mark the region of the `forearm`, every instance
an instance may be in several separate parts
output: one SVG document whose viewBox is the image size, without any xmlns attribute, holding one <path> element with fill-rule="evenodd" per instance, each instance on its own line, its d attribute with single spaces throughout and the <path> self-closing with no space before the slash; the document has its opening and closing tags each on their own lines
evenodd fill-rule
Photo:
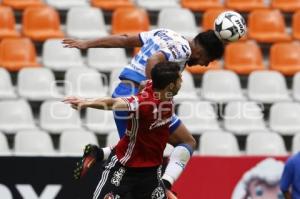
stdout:
<svg viewBox="0 0 300 199">
<path fill-rule="evenodd" d="M 120 35 L 110 35 L 112 36 L 108 36 L 96 39 L 86 41 L 87 48 L 118 48 L 135 47 L 139 47 L 141 46 L 141 42 L 139 41 L 138 36 Z"/>
<path fill-rule="evenodd" d="M 289 191 L 285 191 L 287 192 L 283 192 L 284 198 L 287 199 L 292 199 L 291 195 Z"/>
<path fill-rule="evenodd" d="M 128 106 L 127 105 L 122 99 L 118 98 L 97 98 L 99 99 L 90 100 L 86 100 L 81 104 L 81 108 L 92 108 L 104 110 L 128 110 Z"/>
</svg>

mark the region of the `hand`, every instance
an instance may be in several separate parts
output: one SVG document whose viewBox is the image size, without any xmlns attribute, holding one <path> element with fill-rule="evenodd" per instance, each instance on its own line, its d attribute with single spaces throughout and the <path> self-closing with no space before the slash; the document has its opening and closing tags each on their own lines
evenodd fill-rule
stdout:
<svg viewBox="0 0 300 199">
<path fill-rule="evenodd" d="M 86 101 L 85 99 L 80 98 L 73 96 L 69 96 L 71 97 L 66 97 L 63 101 L 64 103 L 72 105 L 70 106 L 75 109 L 80 111 L 82 109 L 86 107 L 84 106 Z"/>
<path fill-rule="evenodd" d="M 166 193 L 167 199 L 178 199 L 176 195 L 170 190 L 166 190 Z"/>
<path fill-rule="evenodd" d="M 64 44 L 64 47 L 71 48 L 86 49 L 88 48 L 86 41 L 73 39 L 67 38 L 65 39 L 63 39 L 62 44 Z"/>
</svg>

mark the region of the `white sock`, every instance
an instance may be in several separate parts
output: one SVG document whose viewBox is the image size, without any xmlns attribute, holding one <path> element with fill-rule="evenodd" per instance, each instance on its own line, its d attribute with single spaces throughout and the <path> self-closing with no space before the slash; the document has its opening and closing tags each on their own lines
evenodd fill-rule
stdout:
<svg viewBox="0 0 300 199">
<path fill-rule="evenodd" d="M 165 171 L 165 172 L 162 177 L 162 179 L 166 180 L 172 185 L 178 178 L 184 169 L 188 162 L 190 158 L 193 151 L 191 146 L 190 146 L 186 144 L 182 144 L 177 146 L 173 149 L 173 150 L 170 156 L 170 159 Z"/>
</svg>

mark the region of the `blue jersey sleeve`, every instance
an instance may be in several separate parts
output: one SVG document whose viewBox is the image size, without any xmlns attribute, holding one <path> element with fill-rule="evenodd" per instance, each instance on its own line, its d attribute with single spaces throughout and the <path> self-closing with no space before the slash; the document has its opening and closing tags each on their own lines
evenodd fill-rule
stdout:
<svg viewBox="0 0 300 199">
<path fill-rule="evenodd" d="M 281 188 L 282 192 L 284 192 L 288 191 L 291 184 L 293 180 L 294 172 L 294 166 L 295 168 L 293 158 L 290 158 L 286 163 L 284 169 L 280 182 L 280 190 Z"/>
</svg>

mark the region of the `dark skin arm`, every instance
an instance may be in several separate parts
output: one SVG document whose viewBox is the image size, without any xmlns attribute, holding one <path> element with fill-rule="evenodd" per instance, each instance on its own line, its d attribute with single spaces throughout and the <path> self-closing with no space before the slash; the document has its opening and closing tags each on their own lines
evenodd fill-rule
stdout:
<svg viewBox="0 0 300 199">
<path fill-rule="evenodd" d="M 71 48 L 85 49 L 90 48 L 124 48 L 137 47 L 141 47 L 142 45 L 138 34 L 132 35 L 122 34 L 124 35 L 113 35 L 91 40 L 82 40 L 69 38 L 63 39 L 62 43 L 64 44 L 64 47 Z"/>
<path fill-rule="evenodd" d="M 283 192 L 283 194 L 285 198 L 286 199 L 292 199 L 291 193 L 288 191 L 287 192 Z"/>
<path fill-rule="evenodd" d="M 147 79 L 151 79 L 151 71 L 154 66 L 158 63 L 162 62 L 167 61 L 163 53 L 162 52 L 158 52 L 154 54 L 149 58 L 148 58 L 145 72 L 146 74 Z"/>
</svg>

